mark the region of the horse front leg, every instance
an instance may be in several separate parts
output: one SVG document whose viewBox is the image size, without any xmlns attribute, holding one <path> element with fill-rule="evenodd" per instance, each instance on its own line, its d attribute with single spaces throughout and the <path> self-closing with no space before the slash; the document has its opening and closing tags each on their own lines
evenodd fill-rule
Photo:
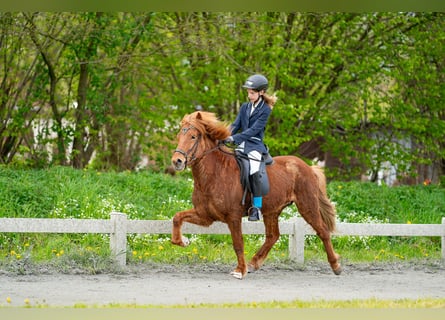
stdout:
<svg viewBox="0 0 445 320">
<path fill-rule="evenodd" d="M 182 235 L 181 229 L 184 222 L 188 222 L 194 224 L 207 227 L 211 225 L 213 221 L 207 218 L 199 216 L 195 208 L 187 210 L 176 213 L 173 219 L 172 237 L 171 240 L 172 244 L 178 245 L 183 247 L 187 246 L 191 243 L 188 238 Z"/>
<path fill-rule="evenodd" d="M 231 233 L 233 248 L 237 257 L 238 266 L 230 273 L 234 277 L 238 279 L 243 279 L 247 273 L 247 265 L 245 260 L 244 249 L 244 244 L 241 225 L 241 219 L 227 222 L 229 229 Z"/>
<path fill-rule="evenodd" d="M 266 238 L 265 241 L 261 247 L 252 258 L 248 266 L 250 272 L 256 271 L 262 266 L 270 251 L 273 246 L 278 240 L 280 235 L 278 219 L 278 215 L 271 214 L 263 216 L 265 227 L 265 234 Z"/>
</svg>

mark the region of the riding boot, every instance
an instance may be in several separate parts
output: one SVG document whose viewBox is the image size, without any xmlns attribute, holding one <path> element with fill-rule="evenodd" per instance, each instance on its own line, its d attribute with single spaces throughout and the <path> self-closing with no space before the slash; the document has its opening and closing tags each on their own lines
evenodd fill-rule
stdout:
<svg viewBox="0 0 445 320">
<path fill-rule="evenodd" d="M 249 208 L 248 213 L 248 221 L 257 221 L 261 220 L 262 215 L 261 208 L 261 204 L 258 204 L 262 202 L 262 197 L 254 197 L 254 199 L 253 206 Z"/>
<path fill-rule="evenodd" d="M 249 214 L 248 220 L 251 221 L 256 221 L 260 220 L 262 215 L 261 211 L 262 205 L 262 198 L 261 185 L 260 172 L 257 172 L 249 176 L 250 180 L 250 182 L 253 198 L 253 205 L 248 211 L 248 216 Z"/>
</svg>

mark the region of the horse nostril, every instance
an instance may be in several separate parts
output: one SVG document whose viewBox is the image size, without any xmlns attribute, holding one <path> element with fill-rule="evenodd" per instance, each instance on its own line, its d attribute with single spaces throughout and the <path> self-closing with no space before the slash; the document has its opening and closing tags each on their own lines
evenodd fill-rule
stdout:
<svg viewBox="0 0 445 320">
<path fill-rule="evenodd" d="M 177 158 L 178 159 L 173 159 L 172 162 L 173 166 L 177 169 L 181 167 L 182 167 L 183 163 L 183 161 L 181 159 Z"/>
</svg>

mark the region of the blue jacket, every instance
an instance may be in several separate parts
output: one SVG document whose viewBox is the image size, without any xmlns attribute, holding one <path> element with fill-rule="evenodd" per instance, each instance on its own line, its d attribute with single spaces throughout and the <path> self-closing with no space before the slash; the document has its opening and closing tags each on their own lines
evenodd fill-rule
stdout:
<svg viewBox="0 0 445 320">
<path fill-rule="evenodd" d="M 245 141 L 244 150 L 245 153 L 255 150 L 265 154 L 267 151 L 263 141 L 266 125 L 272 110 L 270 106 L 263 100 L 259 104 L 250 116 L 252 105 L 250 102 L 243 103 L 237 116 L 231 127 L 232 136 L 236 145 L 238 145 Z"/>
</svg>

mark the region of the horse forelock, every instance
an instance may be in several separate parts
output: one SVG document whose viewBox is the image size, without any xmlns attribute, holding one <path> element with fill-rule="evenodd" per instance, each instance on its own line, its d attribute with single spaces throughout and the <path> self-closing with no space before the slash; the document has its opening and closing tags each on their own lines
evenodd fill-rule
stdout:
<svg viewBox="0 0 445 320">
<path fill-rule="evenodd" d="M 229 125 L 219 120 L 215 114 L 210 112 L 197 111 L 191 114 L 185 116 L 181 122 L 181 127 L 191 126 L 197 129 L 203 136 L 207 136 L 214 140 L 221 140 L 227 138 L 230 134 Z"/>
</svg>

